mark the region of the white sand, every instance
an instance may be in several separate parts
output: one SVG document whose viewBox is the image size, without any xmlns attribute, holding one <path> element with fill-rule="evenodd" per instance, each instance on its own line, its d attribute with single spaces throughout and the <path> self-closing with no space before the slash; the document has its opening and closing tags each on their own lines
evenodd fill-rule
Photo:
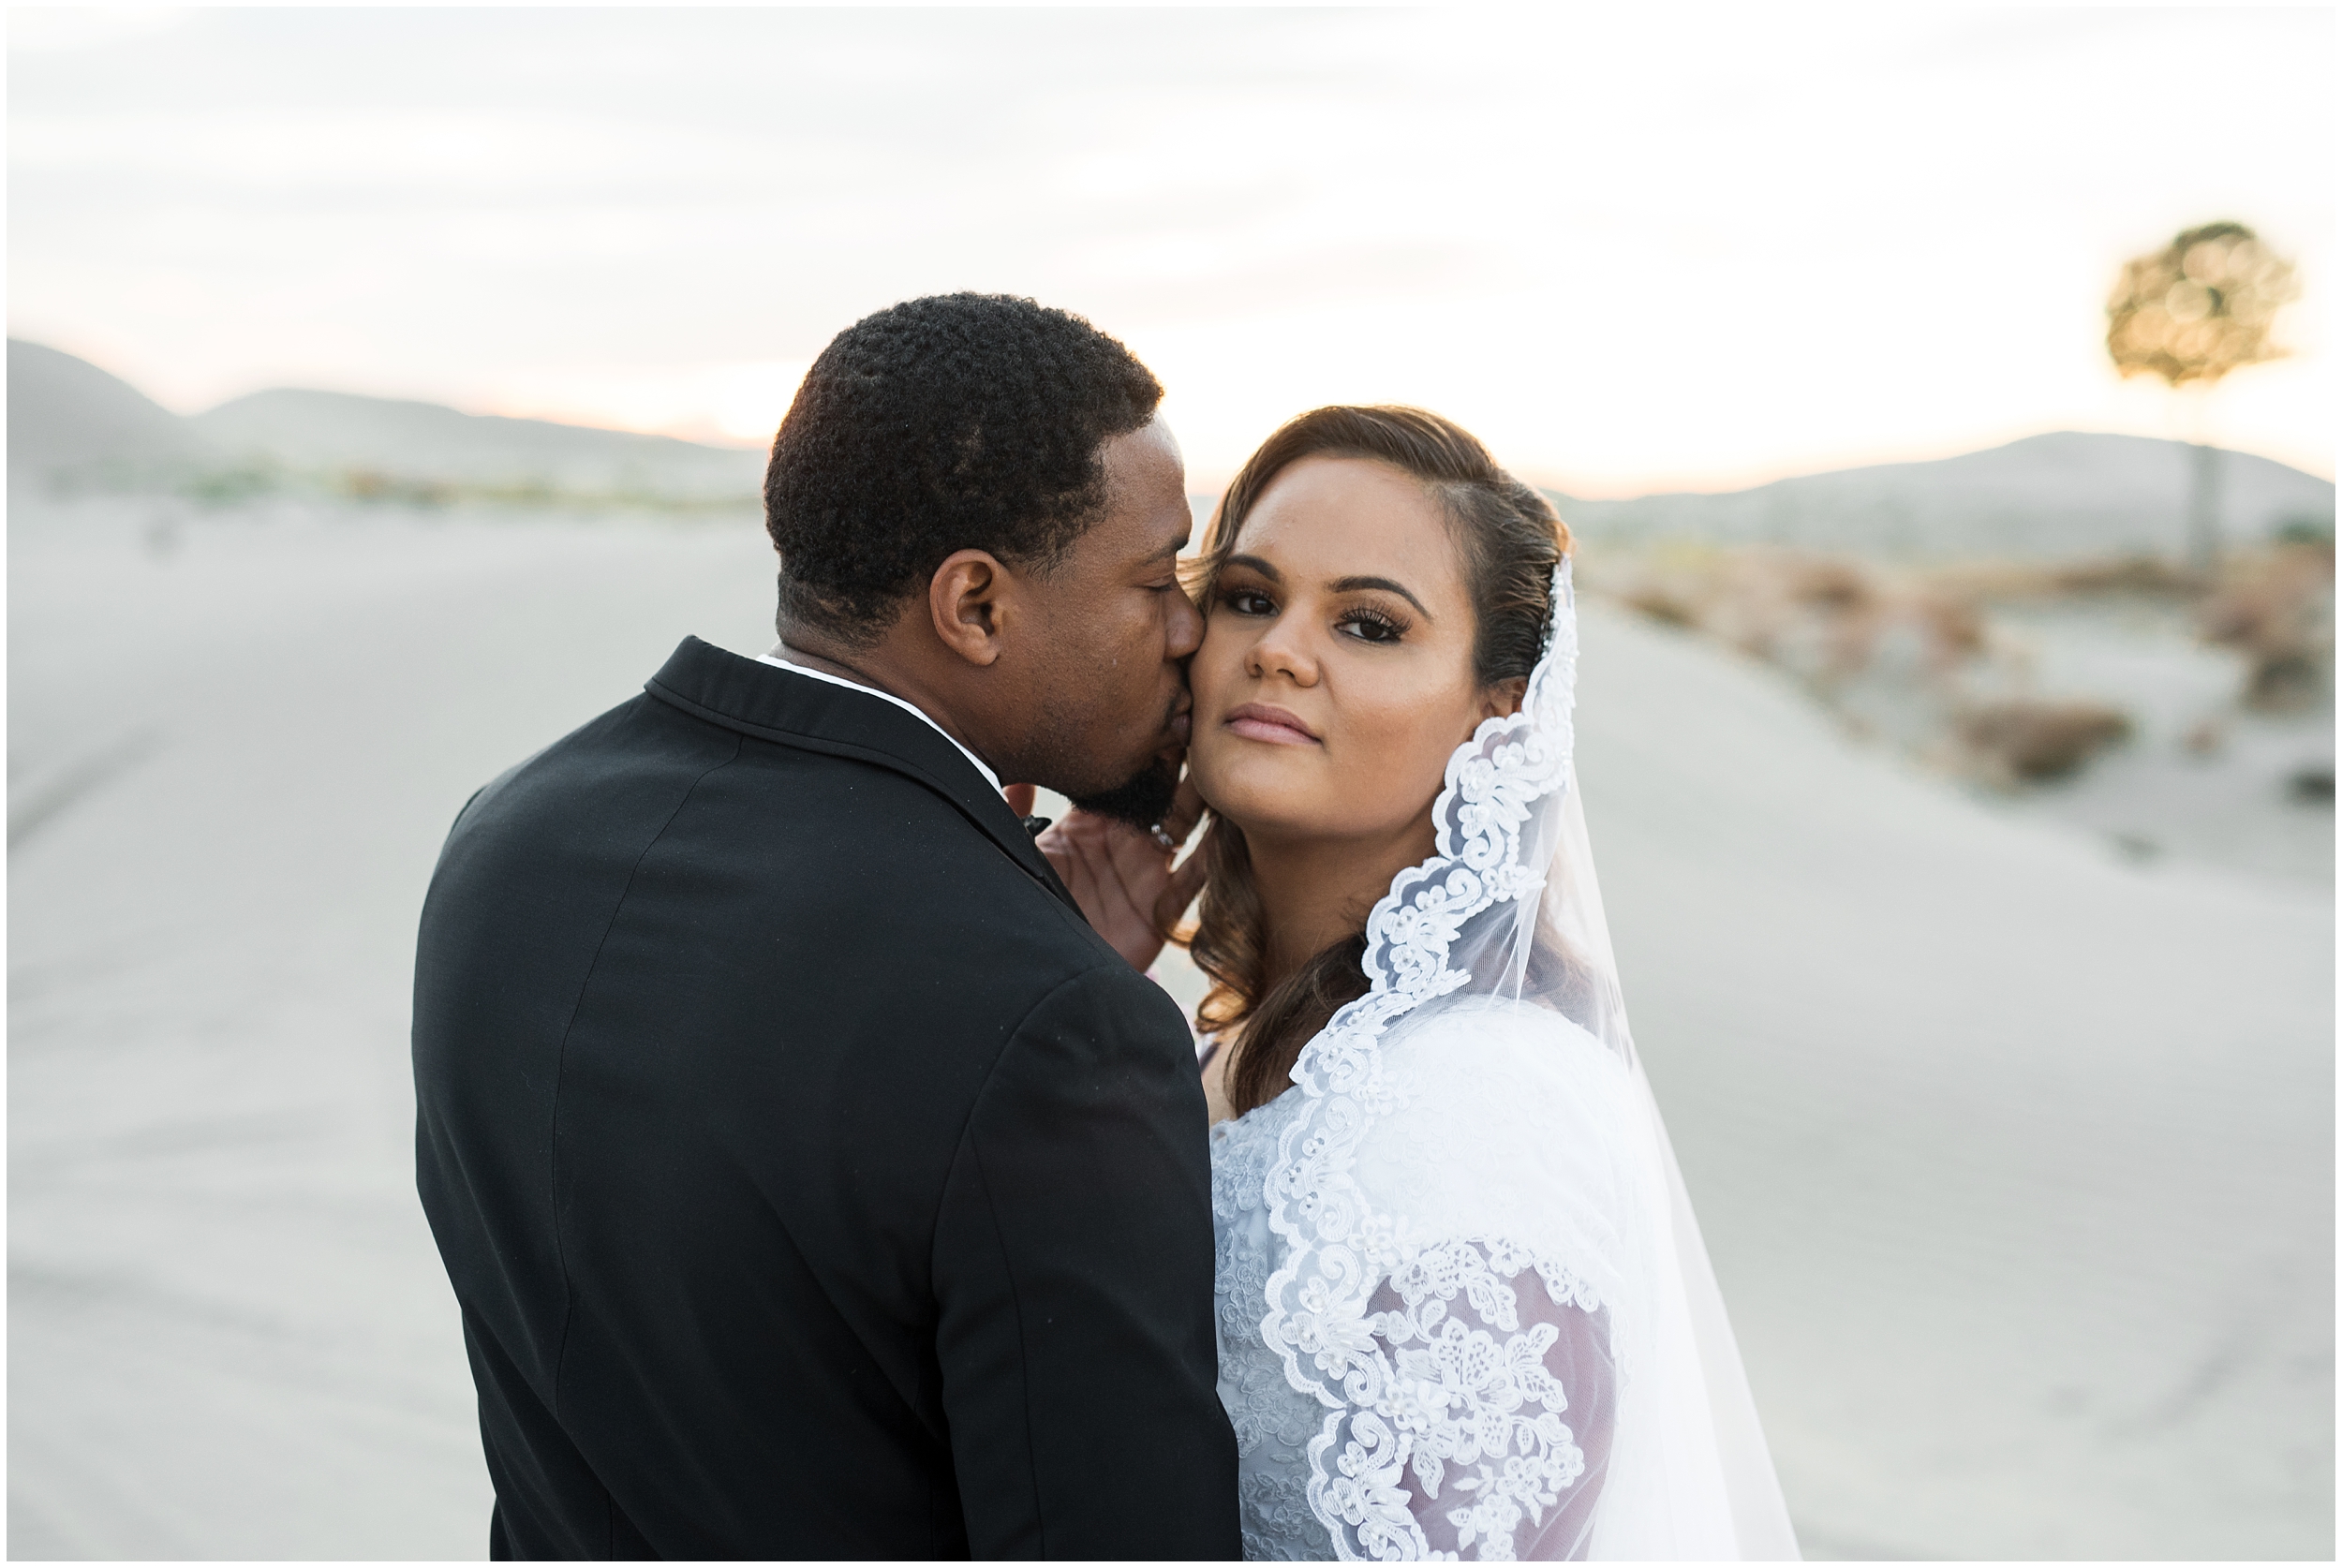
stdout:
<svg viewBox="0 0 2342 1568">
<path fill-rule="evenodd" d="M 2332 1555 L 2332 906 L 2322 893 L 2119 862 L 2089 840 L 2004 820 L 1857 748 L 1768 673 L 1594 607 L 1587 612 L 1581 768 L 1635 1017 L 1714 1250 L 1797 1517 L 1816 1555 Z M 478 1556 L 489 1505 L 452 1304 L 412 1193 L 405 1008 L 413 920 L 441 834 L 472 786 L 634 689 L 687 630 L 746 652 L 764 646 L 771 572 L 754 526 L 207 523 L 160 556 L 141 544 L 152 504 L 45 523 L 18 510 L 10 550 L 11 912 L 9 1544 L 14 1556 Z"/>
<path fill-rule="evenodd" d="M 1815 1556 L 2331 1557 L 2333 1548 L 2333 907 L 2324 891 L 2122 863 L 2097 842 L 1999 816 L 1841 739 L 1832 723 L 1764 670 L 1599 608 L 1588 614 L 1579 764 L 1631 1011 L 1730 1303 L 1794 1514 Z"/>
</svg>

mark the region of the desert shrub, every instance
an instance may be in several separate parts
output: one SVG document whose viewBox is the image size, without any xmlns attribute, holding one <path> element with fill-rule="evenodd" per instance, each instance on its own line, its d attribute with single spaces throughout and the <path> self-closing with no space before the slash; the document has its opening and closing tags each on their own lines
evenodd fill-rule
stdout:
<svg viewBox="0 0 2342 1568">
<path fill-rule="evenodd" d="M 2307 708 L 2324 700 L 2331 690 L 2334 652 L 2335 555 L 2331 542 L 2285 544 L 2240 567 L 2202 603 L 2198 627 L 2206 642 L 2240 651 L 2248 660 L 2243 703 L 2266 712 Z"/>
<path fill-rule="evenodd" d="M 2038 781 L 2067 777 L 2102 751 L 2127 739 L 2133 730 L 2129 717 L 2119 709 L 2097 703 L 2046 701 L 2027 698 L 1991 703 L 1968 710 L 1958 718 L 1958 737 L 1976 771 L 1997 783 Z"/>
</svg>

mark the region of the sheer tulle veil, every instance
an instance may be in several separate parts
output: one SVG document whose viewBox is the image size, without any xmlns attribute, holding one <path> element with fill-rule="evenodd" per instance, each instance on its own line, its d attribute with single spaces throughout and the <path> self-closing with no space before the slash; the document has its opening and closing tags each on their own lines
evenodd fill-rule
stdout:
<svg viewBox="0 0 2342 1568">
<path fill-rule="evenodd" d="M 1720 1293 L 1630 1031 L 1575 774 L 1573 703 L 1579 643 L 1570 568 L 1556 570 L 1549 640 L 1516 715 L 1488 720 L 1451 756 L 1435 806 L 1436 853 L 1398 877 L 1367 923 L 1367 993 L 1341 1010 L 1301 1053 L 1265 1188 L 1267 1225 L 1282 1242 L 1258 1328 L 1293 1388 L 1316 1399 L 1322 1426 L 1309 1445 L 1309 1504 L 1342 1558 L 1409 1559 L 1432 1549 L 1402 1493 L 1414 1439 L 1402 1342 L 1420 1327 L 1394 1326 L 1388 1284 L 1459 1236 L 1514 1271 L 1534 1265 L 1555 1293 L 1605 1308 L 1617 1369 L 1616 1426 L 1597 1511 L 1569 1554 L 1613 1558 L 1795 1558 L 1797 1547 Z M 1442 1124 L 1421 1107 L 1445 1055 L 1453 1062 L 1527 1061 L 1516 1119 L 1484 1116 L 1482 1132 L 1401 1182 L 1375 1163 L 1394 1130 L 1428 1141 Z M 1624 1171 L 1601 1204 L 1564 1189 L 1545 1140 L 1602 1143 L 1604 1171 Z M 1534 1067 L 1544 1052 L 1583 1063 L 1602 1081 L 1593 1102 L 1554 1090 Z M 1472 1054 L 1498 1034 L 1525 1056 Z"/>
</svg>

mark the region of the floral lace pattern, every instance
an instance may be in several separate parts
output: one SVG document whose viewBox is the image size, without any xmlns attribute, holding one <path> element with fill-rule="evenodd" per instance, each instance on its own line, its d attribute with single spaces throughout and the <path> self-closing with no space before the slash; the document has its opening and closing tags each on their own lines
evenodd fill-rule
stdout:
<svg viewBox="0 0 2342 1568">
<path fill-rule="evenodd" d="M 1552 1321 L 1522 1323 L 1516 1278 L 1533 1270 L 1550 1303 L 1597 1315 L 1601 1304 L 1573 1273 L 1501 1240 L 1476 1238 L 1444 1242 L 1418 1251 L 1392 1272 L 1377 1301 L 1395 1295 L 1396 1303 L 1367 1317 L 1371 1335 L 1388 1347 L 1389 1375 L 1374 1403 L 1330 1417 L 1312 1444 L 1312 1511 L 1339 1518 L 1362 1555 L 1383 1560 L 1514 1560 L 1518 1528 L 1541 1526 L 1587 1470 L 1587 1457 L 1563 1415 L 1571 1408 L 1564 1383 L 1546 1363 L 1562 1332 Z M 1438 1550 L 1422 1526 L 1427 1512 L 1454 1530 L 1454 1549 Z M 1330 1472 L 1321 1461 L 1339 1445 Z M 1588 1326 L 1593 1337 L 1607 1338 L 1597 1323 Z"/>
<path fill-rule="evenodd" d="M 1572 1409 L 1556 1352 L 1558 1314 L 1584 1313 L 1577 1337 L 1608 1347 L 1607 1327 L 1595 1292 L 1573 1272 L 1502 1239 L 1464 1238 L 1408 1249 L 1380 1285 L 1360 1327 L 1391 1372 L 1375 1406 L 1333 1413 L 1292 1385 L 1253 1321 L 1279 1246 L 1267 1225 L 1263 1184 L 1295 1097 L 1285 1097 L 1214 1132 L 1212 1140 L 1220 1391 L 1238 1436 L 1242 1546 L 1248 1561 L 1321 1561 L 1336 1554 L 1323 1513 L 1338 1515 L 1364 1555 L 1386 1558 L 1510 1560 L 1522 1525 L 1538 1531 L 1587 1472 L 1587 1455 L 1564 1415 Z M 1544 1312 L 1523 1314 L 1522 1293 L 1542 1286 Z M 1329 1472 L 1316 1461 L 1338 1444 L 1341 1451 Z"/>
</svg>

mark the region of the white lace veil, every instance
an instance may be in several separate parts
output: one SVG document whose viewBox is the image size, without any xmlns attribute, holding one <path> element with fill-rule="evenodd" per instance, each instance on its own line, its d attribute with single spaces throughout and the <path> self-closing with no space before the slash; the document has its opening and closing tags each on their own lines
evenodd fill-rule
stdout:
<svg viewBox="0 0 2342 1568">
<path fill-rule="evenodd" d="M 1426 1266 L 1445 1226 L 1474 1225 L 1470 1271 L 1490 1256 L 1507 1273 L 1534 1264 L 1555 1298 L 1606 1306 L 1618 1369 L 1614 1439 L 1593 1520 L 1557 1546 L 1548 1531 L 1539 1556 L 1795 1558 L 1797 1548 L 1714 1277 L 1631 1039 L 1573 768 L 1573 692 L 1579 641 L 1567 562 L 1556 570 L 1549 641 L 1516 715 L 1488 720 L 1451 756 L 1435 806 L 1436 853 L 1399 875 L 1368 921 L 1363 963 L 1371 989 L 1339 1012 L 1301 1053 L 1292 1074 L 1304 1102 L 1282 1133 L 1266 1189 L 1269 1224 L 1288 1248 L 1267 1288 L 1262 1336 L 1283 1358 L 1288 1382 L 1321 1404 L 1325 1428 L 1310 1446 L 1310 1503 L 1343 1558 L 1406 1558 L 1433 1549 L 1399 1494 L 1409 1440 L 1404 1343 L 1424 1332 L 1386 1312 L 1392 1282 Z M 1593 1101 L 1573 1093 L 1571 1116 L 1600 1118 L 1591 1132 L 1520 1132 L 1521 1147 L 1475 1151 L 1474 1189 L 1442 1200 L 1437 1166 L 1400 1191 L 1358 1156 L 1386 1120 L 1403 1130 L 1419 1096 L 1389 1053 L 1475 1046 L 1494 1033 L 1527 1042 L 1529 1053 L 1574 1054 L 1604 1086 Z M 1606 1206 L 1569 1192 L 1535 1142 L 1549 1135 L 1626 1150 L 1602 1168 L 1634 1171 Z M 1430 1234 L 1406 1234 L 1427 1213 Z"/>
</svg>

